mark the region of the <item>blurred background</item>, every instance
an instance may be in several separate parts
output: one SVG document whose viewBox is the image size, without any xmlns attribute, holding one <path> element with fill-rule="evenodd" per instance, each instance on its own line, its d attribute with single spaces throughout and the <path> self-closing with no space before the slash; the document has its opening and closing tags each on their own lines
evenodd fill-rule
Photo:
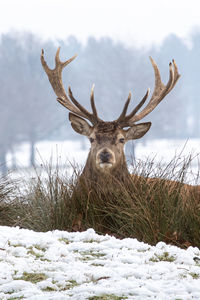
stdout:
<svg viewBox="0 0 200 300">
<path fill-rule="evenodd" d="M 174 58 L 178 66 L 181 77 L 175 88 L 154 111 L 144 120 L 153 122 L 151 129 L 141 141 L 131 142 L 126 146 L 126 154 L 142 158 L 146 156 L 159 154 L 166 158 L 172 148 L 174 153 L 184 148 L 186 144 L 191 152 L 199 151 L 200 141 L 200 98 L 199 94 L 200 72 L 200 2 L 193 0 L 188 1 L 132 0 L 103 0 L 99 1 L 85 0 L 7 0 L 1 2 L 0 21 L 0 171 L 3 175 L 10 169 L 27 168 L 47 160 L 57 151 L 62 158 L 61 162 L 72 158 L 83 163 L 90 148 L 86 138 L 75 133 L 72 129 L 68 120 L 68 112 L 56 101 L 56 97 L 41 66 L 40 59 L 41 49 L 45 49 L 45 58 L 49 65 L 54 68 L 54 58 L 57 47 L 61 45 L 61 59 L 65 60 L 77 53 L 78 57 L 64 70 L 63 75 L 66 90 L 69 84 L 75 96 L 79 102 L 89 109 L 89 101 L 91 86 L 95 82 L 95 100 L 101 118 L 108 120 L 116 119 L 120 113 L 130 90 L 133 94 L 130 109 L 140 101 L 149 86 L 153 91 L 154 83 L 154 75 L 149 56 L 153 57 L 159 66 L 163 82 L 167 82 L 169 69 L 168 64 Z M 62 150 L 52 150 L 55 145 L 62 145 Z"/>
</svg>

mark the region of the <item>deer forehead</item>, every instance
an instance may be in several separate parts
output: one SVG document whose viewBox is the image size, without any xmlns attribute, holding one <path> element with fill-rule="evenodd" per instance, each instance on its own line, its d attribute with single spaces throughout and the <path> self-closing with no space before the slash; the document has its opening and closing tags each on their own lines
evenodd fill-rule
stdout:
<svg viewBox="0 0 200 300">
<path fill-rule="evenodd" d="M 125 133 L 122 132 L 124 131 L 119 129 L 114 132 L 99 132 L 99 131 L 94 129 L 90 136 L 90 138 L 92 138 L 98 142 L 99 143 L 109 142 L 114 143 L 118 141 L 119 139 L 124 138 L 125 138 Z"/>
</svg>

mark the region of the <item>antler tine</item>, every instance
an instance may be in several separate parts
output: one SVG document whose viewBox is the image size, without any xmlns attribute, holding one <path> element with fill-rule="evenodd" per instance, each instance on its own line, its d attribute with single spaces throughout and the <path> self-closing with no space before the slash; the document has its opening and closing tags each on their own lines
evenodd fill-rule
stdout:
<svg viewBox="0 0 200 300">
<path fill-rule="evenodd" d="M 88 109 L 86 109 L 75 99 L 71 90 L 71 88 L 69 85 L 68 89 L 68 93 L 71 100 L 79 109 L 81 111 L 88 117 L 90 116 L 90 113 L 86 110 Z"/>
<path fill-rule="evenodd" d="M 59 55 L 60 53 L 60 48 L 59 46 L 56 52 L 55 59 L 55 65 L 57 68 L 61 67 L 61 69 L 62 69 L 77 57 L 77 54 L 76 54 L 72 57 L 64 62 L 61 62 Z"/>
<path fill-rule="evenodd" d="M 123 108 L 121 115 L 119 117 L 116 121 L 116 122 L 121 123 L 124 119 L 126 115 L 127 110 L 131 99 L 131 93 L 130 91 L 126 102 Z"/>
<path fill-rule="evenodd" d="M 130 126 L 130 121 L 131 119 L 138 111 L 143 105 L 147 99 L 149 95 L 150 89 L 148 88 L 146 93 L 142 100 L 139 103 L 132 111 L 129 115 L 126 116 L 127 109 L 131 98 L 131 93 L 129 93 L 129 96 L 124 106 L 124 108 L 120 116 L 117 120 L 118 123 L 123 127 Z"/>
<path fill-rule="evenodd" d="M 92 114 L 91 114 L 78 103 L 73 97 L 74 101 L 71 102 L 66 93 L 63 85 L 62 76 L 62 72 L 63 68 L 76 58 L 77 55 L 75 55 L 71 58 L 64 62 L 61 62 L 59 55 L 60 50 L 60 46 L 57 50 L 55 57 L 55 67 L 54 69 L 50 69 L 47 64 L 44 58 L 44 51 L 42 48 L 41 57 L 41 62 L 44 69 L 48 77 L 52 87 L 54 91 L 58 98 L 57 99 L 60 104 L 61 104 L 70 111 L 81 117 L 86 118 L 92 122 L 96 123 L 95 119 Z"/>
<path fill-rule="evenodd" d="M 97 124 L 100 121 L 102 121 L 98 118 L 95 106 L 93 106 L 94 104 L 94 102 L 92 106 L 92 103 L 91 102 L 93 112 L 92 114 L 86 109 L 75 99 L 71 90 L 70 86 L 69 85 L 68 92 L 69 92 L 69 96 L 72 102 L 78 107 L 80 111 L 84 113 L 85 117 L 89 120 L 90 120 L 93 125 Z M 91 96 L 92 98 L 92 93 Z"/>
<path fill-rule="evenodd" d="M 94 89 L 95 85 L 93 84 L 92 86 L 90 98 L 91 106 L 93 113 L 94 117 L 97 119 L 99 119 L 96 108 L 94 98 Z"/>
<path fill-rule="evenodd" d="M 54 69 L 50 69 L 47 64 L 44 58 L 44 51 L 42 48 L 41 57 L 41 62 L 44 69 L 47 75 L 51 85 L 54 91 L 58 98 L 57 99 L 62 105 L 72 112 L 76 113 L 76 114 L 81 116 L 84 117 L 83 113 L 79 110 L 72 104 L 67 96 L 63 85 L 62 78 L 62 69 L 73 60 L 75 59 L 76 55 L 64 62 L 60 62 L 59 54 L 60 48 L 58 48 L 55 58 L 55 67 Z"/>
<path fill-rule="evenodd" d="M 41 53 L 41 62 L 44 69 L 47 75 L 48 75 L 51 70 L 48 66 L 44 58 L 44 51 L 42 48 Z"/>
<path fill-rule="evenodd" d="M 174 82 L 170 90 L 174 87 L 181 75 L 178 73 L 178 68 L 176 64 L 174 59 L 172 59 L 173 66 L 174 70 Z"/>
<path fill-rule="evenodd" d="M 151 98 L 147 105 L 141 112 L 137 114 L 132 112 L 130 115 L 126 117 L 129 125 L 128 126 L 142 119 L 152 111 L 155 109 L 155 108 L 164 98 L 174 87 L 181 75 L 178 73 L 178 69 L 176 64 L 174 60 L 171 61 L 173 62 L 169 64 L 169 79 L 167 85 L 164 85 L 161 79 L 160 73 L 158 68 L 157 65 L 154 60 L 150 57 L 151 62 L 154 70 L 155 78 L 155 85 L 153 93 Z M 146 100 L 148 96 L 148 92 L 145 96 L 147 95 Z"/>
</svg>

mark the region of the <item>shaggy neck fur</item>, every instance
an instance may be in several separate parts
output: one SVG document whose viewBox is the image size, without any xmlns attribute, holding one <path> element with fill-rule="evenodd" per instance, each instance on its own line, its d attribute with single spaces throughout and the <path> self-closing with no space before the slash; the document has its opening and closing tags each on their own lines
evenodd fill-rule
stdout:
<svg viewBox="0 0 200 300">
<path fill-rule="evenodd" d="M 125 155 L 123 154 L 120 162 L 114 167 L 105 171 L 98 169 L 94 164 L 91 157 L 91 153 L 89 153 L 86 164 L 82 173 L 81 178 L 85 178 L 88 181 L 99 183 L 107 177 L 108 179 L 108 177 L 114 181 L 116 180 L 124 183 L 127 181 L 130 176 L 127 166 L 126 162 Z"/>
</svg>

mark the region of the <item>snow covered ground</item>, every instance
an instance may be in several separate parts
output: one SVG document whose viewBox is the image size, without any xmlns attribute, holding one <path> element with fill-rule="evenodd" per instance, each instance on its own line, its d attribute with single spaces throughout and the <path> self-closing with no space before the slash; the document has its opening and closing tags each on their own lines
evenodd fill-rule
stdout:
<svg viewBox="0 0 200 300">
<path fill-rule="evenodd" d="M 97 235 L 92 228 L 84 232 L 70 233 L 62 231 L 56 231 L 44 233 L 39 233 L 28 230 L 1 226 L 0 231 L 0 299 L 28 299 L 32 300 L 55 299 L 102 299 L 106 300 L 131 299 L 157 299 L 161 300 L 178 299 L 200 299 L 200 249 L 191 247 L 186 250 L 160 242 L 155 247 L 139 242 L 135 239 L 127 239 L 119 240 L 108 235 Z"/>
</svg>

